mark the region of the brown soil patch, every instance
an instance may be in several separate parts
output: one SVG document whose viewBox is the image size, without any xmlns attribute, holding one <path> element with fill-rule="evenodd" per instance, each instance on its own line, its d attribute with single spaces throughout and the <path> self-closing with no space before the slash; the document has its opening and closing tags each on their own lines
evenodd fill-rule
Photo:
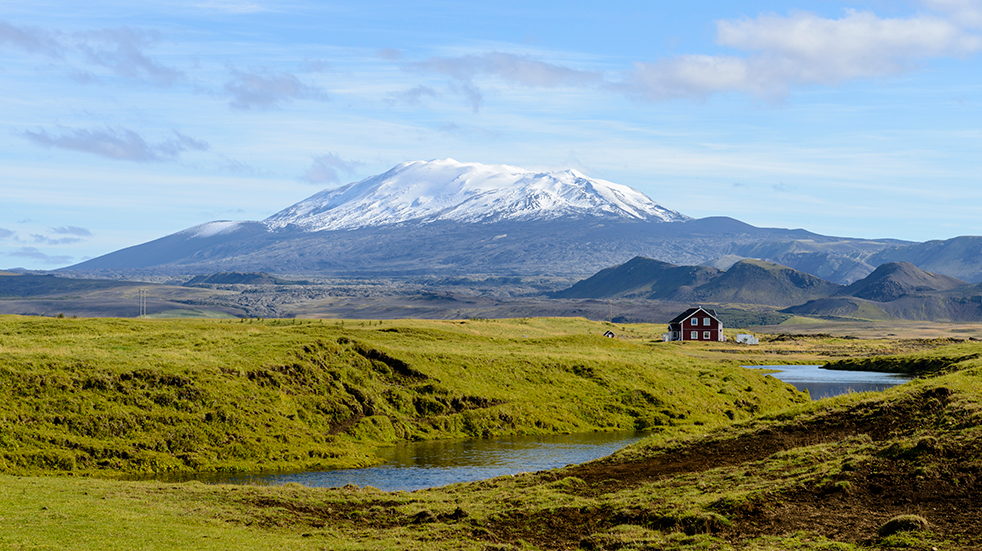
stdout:
<svg viewBox="0 0 982 551">
<path fill-rule="evenodd" d="M 982 447 L 975 442 L 958 448 L 912 450 L 917 457 L 878 457 L 865 464 L 855 465 L 839 486 L 833 483 L 821 488 L 801 489 L 774 495 L 765 495 L 736 507 L 720 504 L 718 512 L 730 520 L 730 525 L 716 521 L 711 515 L 701 518 L 677 518 L 650 510 L 563 509 L 548 513 L 515 513 L 486 526 L 497 542 L 524 540 L 549 550 L 592 546 L 589 536 L 620 524 L 635 524 L 654 529 L 680 530 L 689 533 L 714 533 L 733 541 L 805 531 L 839 541 L 868 542 L 876 538 L 877 528 L 895 515 L 914 513 L 927 518 L 935 535 L 958 542 L 959 548 L 982 548 L 982 473 L 978 467 L 964 468 L 979 456 Z M 854 410 L 831 414 L 802 425 L 790 425 L 727 440 L 698 443 L 642 460 L 624 463 L 607 460 L 583 465 L 564 471 L 563 475 L 581 478 L 590 485 L 579 494 L 597 496 L 684 473 L 697 473 L 716 468 L 763 460 L 780 451 L 844 439 L 864 434 L 876 441 L 907 435 L 943 419 L 951 393 L 942 387 L 885 407 Z M 924 464 L 933 465 L 929 473 L 919 471 Z"/>
<path fill-rule="evenodd" d="M 713 534 L 734 543 L 764 536 L 782 536 L 804 531 L 837 541 L 876 544 L 877 529 L 891 517 L 912 513 L 927 518 L 934 537 L 951 542 L 944 549 L 982 549 L 982 461 L 982 440 L 923 438 L 915 445 L 886 444 L 888 440 L 926 433 L 951 434 L 950 420 L 960 417 L 951 404 L 952 391 L 938 387 L 901 401 L 884 404 L 875 403 L 729 439 L 699 441 L 640 460 L 627 462 L 608 459 L 566 469 L 561 474 L 542 474 L 544 481 L 572 475 L 587 483 L 569 487 L 568 492 L 601 500 L 611 493 L 679 475 L 762 461 L 778 452 L 865 435 L 881 445 L 871 458 L 843 467 L 837 479 L 758 495 L 747 501 L 729 503 L 721 500 L 705 515 L 680 518 L 654 504 L 642 509 L 617 508 L 611 505 L 550 510 L 510 511 L 488 520 L 476 521 L 461 509 L 436 514 L 425 511 L 412 515 L 399 511 L 401 503 L 380 497 L 377 501 L 363 496 L 356 500 L 320 505 L 304 505 L 267 497 L 253 503 L 266 512 L 257 521 L 270 525 L 345 526 L 360 530 L 435 523 L 456 523 L 463 533 L 492 544 L 518 544 L 523 541 L 545 549 L 614 549 L 618 546 L 595 536 L 619 525 L 636 525 L 658 530 Z"/>
</svg>

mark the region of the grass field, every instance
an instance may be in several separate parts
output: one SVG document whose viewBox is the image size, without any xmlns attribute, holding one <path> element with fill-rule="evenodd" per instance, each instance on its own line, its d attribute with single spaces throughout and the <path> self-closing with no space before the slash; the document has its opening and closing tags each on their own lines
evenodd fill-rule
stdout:
<svg viewBox="0 0 982 551">
<path fill-rule="evenodd" d="M 660 326 L 614 326 L 578 319 L 541 319 L 444 321 L 162 320 L 4 318 L 0 318 L 0 467 L 7 472 L 59 471 L 84 473 L 273 470 L 362 466 L 376 462 L 373 450 L 394 441 L 606 430 L 689 428 L 711 426 L 805 400 L 780 383 L 740 368 L 742 358 L 704 359 L 697 348 L 660 343 Z M 601 336 L 611 326 L 621 338 Z"/>
<path fill-rule="evenodd" d="M 11 549 L 712 549 L 979 549 L 982 545 L 982 343 L 913 338 L 859 339 L 825 335 L 768 337 L 758 346 L 658 343 L 663 326 L 616 326 L 573 319 L 471 320 L 460 322 L 331 322 L 187 320 L 45 320 L 0 317 L 0 391 L 3 395 L 0 491 L 0 548 Z M 385 493 L 371 488 L 242 487 L 191 483 L 128 482 L 104 478 L 135 471 L 293 466 L 310 462 L 371 462 L 371 449 L 389 439 L 639 427 L 656 428 L 651 437 L 611 457 L 583 465 L 422 491 Z M 773 363 L 812 363 L 821 359 L 907 366 L 907 371 L 931 376 L 889 391 L 808 402 L 782 384 L 737 366 Z M 618 339 L 599 336 L 612 327 Z"/>
</svg>

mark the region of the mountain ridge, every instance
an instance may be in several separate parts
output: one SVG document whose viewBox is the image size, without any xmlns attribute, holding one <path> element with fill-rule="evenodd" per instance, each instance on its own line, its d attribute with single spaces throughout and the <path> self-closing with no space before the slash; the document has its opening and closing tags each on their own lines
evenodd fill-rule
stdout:
<svg viewBox="0 0 982 551">
<path fill-rule="evenodd" d="M 574 170 L 539 173 L 507 165 L 488 165 L 444 159 L 403 163 L 384 173 L 333 189 L 324 190 L 267 218 L 264 222 L 273 230 L 293 226 L 305 231 L 337 230 L 408 223 L 425 224 L 440 221 L 475 223 L 515 220 L 536 220 L 590 216 L 669 222 L 683 221 L 690 217 L 663 207 L 633 188 L 603 180 L 590 178 Z"/>
<path fill-rule="evenodd" d="M 679 266 L 647 258 L 637 257 L 623 264 L 607 268 L 561 291 L 551 294 L 555 298 L 578 299 L 619 299 L 642 298 L 689 303 L 742 304 L 784 308 L 779 312 L 814 317 L 872 319 L 908 319 L 950 321 L 982 321 L 982 286 L 925 271 L 907 262 L 884 263 L 867 277 L 848 286 L 840 285 L 778 264 L 745 258 L 724 271 L 708 267 Z M 678 276 L 693 268 L 701 268 L 707 280 L 696 286 Z"/>
<path fill-rule="evenodd" d="M 450 160 L 405 162 L 382 174 L 317 194 L 259 221 L 213 221 L 57 270 L 95 277 L 171 277 L 220 272 L 264 272 L 291 277 L 396 277 L 477 275 L 494 277 L 533 276 L 582 278 L 640 255 L 679 265 L 731 265 L 742 258 L 757 258 L 842 284 L 850 284 L 871 274 L 886 256 L 902 256 L 920 246 L 892 239 L 874 240 L 824 236 L 802 229 L 760 228 L 729 217 L 692 218 L 662 206 L 630 187 L 587 177 L 576 171 L 536 172 L 505 165 L 485 165 Z M 982 281 L 982 258 L 960 258 L 961 278 L 973 282 Z M 946 243 L 933 247 L 932 257 L 945 258 Z"/>
<path fill-rule="evenodd" d="M 826 297 L 839 290 L 842 286 L 781 265 L 754 259 L 743 259 L 725 271 L 703 266 L 681 266 L 641 257 L 636 257 L 626 263 L 606 269 L 562 291 L 552 294 L 557 298 L 639 298 L 685 302 L 735 303 L 765 305 L 779 307 L 797 305 L 812 299 Z"/>
</svg>

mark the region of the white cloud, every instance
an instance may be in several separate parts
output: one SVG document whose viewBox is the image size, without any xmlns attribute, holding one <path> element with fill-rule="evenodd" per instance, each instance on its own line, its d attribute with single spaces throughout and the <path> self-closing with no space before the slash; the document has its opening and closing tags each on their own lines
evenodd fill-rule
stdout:
<svg viewBox="0 0 982 551">
<path fill-rule="evenodd" d="M 637 63 L 624 88 L 634 95 L 653 101 L 682 97 L 703 97 L 720 92 L 739 91 L 766 98 L 773 98 L 786 94 L 790 87 L 804 85 L 835 85 L 849 80 L 887 76 L 911 70 L 928 59 L 969 55 L 982 50 L 982 38 L 947 20 L 935 16 L 923 15 L 907 18 L 883 19 L 869 12 L 849 11 L 839 19 L 823 18 L 811 13 L 797 12 L 787 16 L 765 15 L 752 19 L 717 22 L 717 42 L 721 45 L 748 52 L 747 56 L 731 56 L 686 55 L 650 63 Z"/>
<path fill-rule="evenodd" d="M 347 161 L 334 154 L 325 154 L 323 155 L 315 156 L 312 164 L 302 178 L 305 181 L 316 184 L 335 184 L 340 183 L 339 171 L 348 174 L 352 174 L 361 163 L 356 161 Z"/>
<path fill-rule="evenodd" d="M 924 0 L 924 4 L 928 7 L 936 11 L 947 14 L 950 16 L 952 22 L 959 25 L 972 28 L 982 28 L 982 1 L 978 0 Z"/>
<path fill-rule="evenodd" d="M 155 144 L 148 143 L 144 138 L 134 131 L 123 128 L 106 128 L 97 130 L 81 129 L 67 130 L 60 134 L 52 134 L 44 130 L 22 132 L 22 136 L 32 142 L 43 147 L 63 149 L 93 154 L 111 159 L 144 162 L 175 160 L 183 152 L 195 150 L 202 151 L 210 148 L 207 142 L 196 140 L 180 133 L 174 131 L 174 137 Z"/>
</svg>

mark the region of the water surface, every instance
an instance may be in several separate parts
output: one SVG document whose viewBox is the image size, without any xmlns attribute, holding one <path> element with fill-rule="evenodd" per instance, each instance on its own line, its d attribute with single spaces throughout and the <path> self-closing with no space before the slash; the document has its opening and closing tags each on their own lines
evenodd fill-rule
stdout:
<svg viewBox="0 0 982 551">
<path fill-rule="evenodd" d="M 775 378 L 792 385 L 801 392 L 807 390 L 813 400 L 854 392 L 880 391 L 910 381 L 912 377 L 890 373 L 859 371 L 848 371 L 824 369 L 822 365 L 766 365 L 753 368 L 779 370 L 779 372 L 771 374 Z"/>
<path fill-rule="evenodd" d="M 502 437 L 494 439 L 409 442 L 380 450 L 377 454 L 387 462 L 370 468 L 260 475 L 216 474 L 195 476 L 196 480 L 215 483 L 280 485 L 293 482 L 312 487 L 339 487 L 348 484 L 371 486 L 386 491 L 409 491 L 461 482 L 475 481 L 506 475 L 550 469 L 581 463 L 606 456 L 644 437 L 646 432 L 589 433 L 562 435 Z"/>
</svg>

